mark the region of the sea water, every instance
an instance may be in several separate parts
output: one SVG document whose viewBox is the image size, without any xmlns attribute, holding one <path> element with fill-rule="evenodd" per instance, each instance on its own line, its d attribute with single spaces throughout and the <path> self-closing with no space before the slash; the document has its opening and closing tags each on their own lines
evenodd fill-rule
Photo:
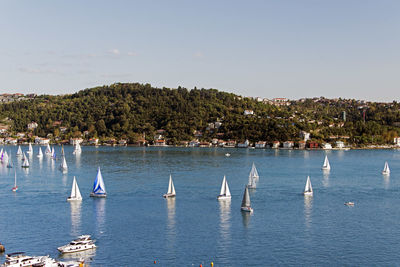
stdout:
<svg viewBox="0 0 400 267">
<path fill-rule="evenodd" d="M 203 148 L 186 148 L 82 147 L 82 155 L 72 155 L 73 147 L 64 147 L 69 171 L 64 173 L 59 170 L 61 158 L 54 160 L 44 154 L 43 160 L 36 157 L 38 147 L 34 145 L 34 154 L 29 156 L 30 168 L 23 170 L 21 159 L 16 157 L 16 146 L 5 146 L 6 151 L 11 152 L 14 168 L 8 169 L 5 163 L 0 165 L 0 240 L 9 252 L 24 251 L 28 255 L 47 255 L 62 260 L 84 257 L 91 266 L 151 266 L 156 260 L 156 266 L 210 266 L 211 261 L 216 266 L 348 265 L 352 266 L 371 265 L 392 266 L 400 263 L 400 150 L 360 150 L 340 151 L 274 150 Z M 63 256 L 56 249 L 82 234 L 90 234 L 96 240 L 97 248 L 83 253 Z M 250 191 L 253 214 L 240 212 L 241 200 L 253 161 L 257 168 L 260 176 L 256 189 Z M 98 167 L 100 166 L 108 195 L 106 199 L 89 198 Z M 83 202 L 71 203 L 66 201 L 71 189 L 73 176 L 76 177 L 83 198 Z M 232 196 L 231 201 L 217 201 L 224 174 L 227 178 Z M 177 195 L 175 199 L 165 199 L 161 196 L 166 193 L 170 173 L 173 178 Z M 302 192 L 309 174 L 314 191 L 314 197 L 303 197 Z M 322 172 L 321 167 L 326 154 L 332 167 L 330 172 Z M 389 177 L 381 174 L 386 160 L 392 171 Z M 19 190 L 15 193 L 11 191 L 14 181 L 14 170 L 16 170 Z M 345 201 L 354 201 L 354 207 L 344 206 Z M 57 146 L 56 151 L 59 156 L 62 147 Z M 3 253 L 0 257 L 0 263 L 6 258 Z M 228 151 L 232 156 L 226 157 Z"/>
</svg>

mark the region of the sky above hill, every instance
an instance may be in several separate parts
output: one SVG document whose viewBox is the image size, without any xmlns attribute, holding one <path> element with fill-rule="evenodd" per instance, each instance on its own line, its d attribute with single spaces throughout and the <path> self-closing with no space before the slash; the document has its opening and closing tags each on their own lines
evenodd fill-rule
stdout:
<svg viewBox="0 0 400 267">
<path fill-rule="evenodd" d="M 191 1 L 161 0 L 157 1 L 49 0 L 3 0 L 0 9 L 0 93 L 13 93 L 62 94 L 75 92 L 86 88 L 118 82 L 133 82 L 148 83 L 158 87 L 213 88 L 246 96 L 301 98 L 319 96 L 364 99 L 378 101 L 400 101 L 400 0 L 337 0 L 333 1 L 313 0 Z"/>
</svg>

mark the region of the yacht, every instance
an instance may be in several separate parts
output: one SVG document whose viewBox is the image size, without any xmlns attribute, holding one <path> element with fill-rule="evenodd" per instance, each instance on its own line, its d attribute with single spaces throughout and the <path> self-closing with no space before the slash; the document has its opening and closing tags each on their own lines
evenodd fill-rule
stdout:
<svg viewBox="0 0 400 267">
<path fill-rule="evenodd" d="M 14 252 L 16 253 L 11 253 L 6 255 L 6 261 L 0 266 L 5 267 L 17 267 L 38 266 L 52 266 L 47 264 L 48 263 L 50 258 L 47 256 L 37 256 L 39 257 L 32 256 L 28 256 L 23 252 Z"/>
<path fill-rule="evenodd" d="M 96 246 L 94 243 L 95 241 L 91 239 L 91 236 L 89 235 L 81 235 L 76 239 L 72 241 L 68 244 L 60 247 L 57 249 L 62 253 L 72 253 L 96 248 Z"/>
<path fill-rule="evenodd" d="M 344 205 L 349 206 L 354 206 L 354 202 L 352 202 L 348 201 L 350 202 L 345 202 Z"/>
</svg>

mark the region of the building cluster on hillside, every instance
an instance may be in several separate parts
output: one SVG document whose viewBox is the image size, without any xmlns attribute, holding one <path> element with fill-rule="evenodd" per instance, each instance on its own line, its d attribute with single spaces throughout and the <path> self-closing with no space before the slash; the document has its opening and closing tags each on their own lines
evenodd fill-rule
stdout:
<svg viewBox="0 0 400 267">
<path fill-rule="evenodd" d="M 21 93 L 8 94 L 4 93 L 6 94 L 0 94 L 0 103 L 7 103 L 11 102 L 16 101 L 26 100 L 35 98 L 38 95 L 34 94 L 29 94 L 25 95 Z"/>
</svg>

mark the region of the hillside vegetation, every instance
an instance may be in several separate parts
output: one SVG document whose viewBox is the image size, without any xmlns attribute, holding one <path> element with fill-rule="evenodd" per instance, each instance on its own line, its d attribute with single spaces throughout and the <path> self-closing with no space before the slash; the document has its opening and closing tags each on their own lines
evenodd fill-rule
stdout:
<svg viewBox="0 0 400 267">
<path fill-rule="evenodd" d="M 214 138 L 241 141 L 247 139 L 253 142 L 261 140 L 270 142 L 275 141 L 300 140 L 299 131 L 311 132 L 311 137 L 320 142 L 327 141 L 333 136 L 348 136 L 348 142 L 356 144 L 378 144 L 391 143 L 400 132 L 400 105 L 396 103 L 378 103 L 339 99 L 331 100 L 323 98 L 305 99 L 298 101 L 290 101 L 290 105 L 277 106 L 213 89 L 195 89 L 189 90 L 184 88 L 172 89 L 165 88 L 159 89 L 147 84 L 117 84 L 82 90 L 74 94 L 56 96 L 42 95 L 31 100 L 19 101 L 0 105 L 0 111 L 3 118 L 7 117 L 12 120 L 12 132 L 26 132 L 28 123 L 33 121 L 39 123 L 33 134 L 43 137 L 50 133 L 55 137 L 65 138 L 81 136 L 86 130 L 89 137 L 127 139 L 131 144 L 144 136 L 151 142 L 158 129 L 163 129 L 168 143 L 175 144 L 181 141 L 189 141 L 195 138 L 194 133 L 199 130 L 197 138 L 208 141 Z M 255 115 L 244 115 L 245 110 L 253 110 Z M 209 123 L 221 122 L 221 126 L 217 128 Z M 66 127 L 66 132 L 60 132 L 60 127 Z M 343 112 L 346 112 L 346 121 L 344 121 Z"/>
</svg>

